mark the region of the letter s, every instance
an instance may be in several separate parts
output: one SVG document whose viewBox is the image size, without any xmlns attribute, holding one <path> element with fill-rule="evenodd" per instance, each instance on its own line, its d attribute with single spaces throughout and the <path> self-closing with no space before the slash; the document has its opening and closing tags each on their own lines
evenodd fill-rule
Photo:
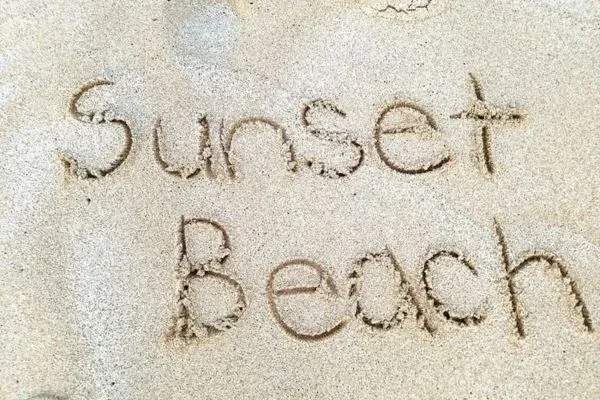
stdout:
<svg viewBox="0 0 600 400">
<path fill-rule="evenodd" d="M 319 175 L 330 178 L 340 178 L 348 176 L 355 172 L 362 164 L 364 159 L 364 151 L 361 145 L 355 139 L 351 138 L 348 132 L 315 127 L 312 116 L 315 110 L 322 110 L 339 117 L 345 118 L 347 114 L 331 102 L 326 100 L 313 100 L 304 106 L 301 115 L 301 124 L 307 129 L 310 134 L 319 139 L 331 142 L 346 150 L 352 151 L 352 158 L 347 165 L 341 166 L 328 166 L 325 162 L 308 159 L 305 162 L 312 170 Z"/>
<path fill-rule="evenodd" d="M 114 124 L 123 130 L 124 134 L 124 142 L 121 150 L 109 164 L 104 166 L 94 168 L 90 167 L 81 167 L 78 162 L 74 157 L 65 154 L 60 156 L 60 161 L 67 172 L 82 179 L 96 179 L 101 178 L 113 172 L 127 159 L 132 147 L 132 137 L 131 130 L 128 123 L 124 119 L 110 115 L 108 111 L 92 112 L 85 113 L 79 110 L 78 103 L 81 97 L 86 93 L 98 86 L 107 85 L 112 85 L 112 82 L 102 79 L 97 79 L 89 82 L 81 87 L 71 98 L 69 102 L 69 113 L 78 121 L 89 124 L 103 124 L 107 123 Z"/>
</svg>

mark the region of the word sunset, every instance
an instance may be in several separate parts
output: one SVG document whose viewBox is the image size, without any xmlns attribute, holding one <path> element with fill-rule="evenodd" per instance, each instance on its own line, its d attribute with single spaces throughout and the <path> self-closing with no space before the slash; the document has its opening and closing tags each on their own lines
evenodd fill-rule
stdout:
<svg viewBox="0 0 600 400">
<path fill-rule="evenodd" d="M 228 178 L 234 179 L 240 166 L 236 165 L 233 144 L 238 136 L 252 127 L 259 128 L 261 132 L 269 131 L 278 138 L 281 145 L 282 167 L 293 173 L 305 168 L 321 176 L 334 179 L 350 176 L 362 166 L 365 156 L 365 144 L 358 141 L 350 132 L 338 126 L 346 117 L 346 113 L 333 102 L 325 99 L 315 99 L 300 107 L 299 118 L 302 128 L 312 137 L 329 149 L 319 156 L 299 154 L 286 129 L 280 123 L 261 116 L 245 117 L 235 121 L 226 130 L 223 121 L 216 123 L 203 114 L 197 120 L 199 135 L 195 161 L 183 166 L 170 161 L 165 156 L 161 143 L 165 134 L 161 117 L 157 118 L 154 126 L 152 144 L 155 161 L 165 173 L 185 179 L 203 175 L 207 180 L 216 178 L 213 168 L 216 152 L 220 153 L 225 173 Z M 448 167 L 453 158 L 436 123 L 429 113 L 416 104 L 407 101 L 397 100 L 383 106 L 376 117 L 371 143 L 383 165 L 400 174 L 425 174 Z M 81 111 L 79 103 L 83 96 L 91 96 L 95 88 L 112 85 L 109 80 L 99 79 L 85 84 L 71 97 L 68 106 L 70 116 L 83 123 L 121 130 L 123 138 L 120 150 L 107 162 L 96 165 L 84 165 L 68 151 L 60 155 L 60 159 L 67 173 L 82 179 L 99 179 L 111 174 L 127 161 L 131 152 L 134 140 L 129 122 L 114 111 Z M 470 122 L 475 133 L 474 153 L 478 169 L 487 177 L 492 177 L 497 168 L 494 161 L 492 139 L 494 127 L 499 124 L 517 123 L 524 119 L 525 113 L 514 108 L 497 108 L 489 105 L 484 96 L 483 88 L 475 77 L 471 76 L 474 98 L 466 110 L 458 112 L 448 117 Z M 421 143 L 421 148 L 429 149 L 421 157 L 406 159 L 393 150 L 394 137 Z M 217 133 L 219 149 L 212 149 L 211 138 Z"/>
</svg>

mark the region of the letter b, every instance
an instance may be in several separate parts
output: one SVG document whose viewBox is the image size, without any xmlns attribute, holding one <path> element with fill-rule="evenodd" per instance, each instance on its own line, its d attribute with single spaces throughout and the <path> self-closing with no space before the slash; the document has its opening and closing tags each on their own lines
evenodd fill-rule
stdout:
<svg viewBox="0 0 600 400">
<path fill-rule="evenodd" d="M 229 274 L 221 270 L 227 261 L 231 250 L 228 236 L 225 230 L 217 223 L 208 219 L 198 218 L 187 219 L 182 217 L 179 234 L 178 253 L 178 262 L 176 268 L 178 286 L 177 313 L 172 326 L 170 336 L 183 339 L 187 342 L 202 337 L 209 337 L 232 328 L 239 320 L 247 307 L 247 300 L 241 284 Z M 211 311 L 207 304 L 198 304 L 193 300 L 201 294 L 214 293 L 214 291 L 200 292 L 199 284 L 205 284 L 210 281 L 235 291 L 235 302 L 233 306 L 220 307 L 217 312 Z M 198 237 L 194 244 L 188 238 L 187 229 L 196 229 L 195 233 Z M 208 318 L 205 314 L 212 314 Z"/>
</svg>

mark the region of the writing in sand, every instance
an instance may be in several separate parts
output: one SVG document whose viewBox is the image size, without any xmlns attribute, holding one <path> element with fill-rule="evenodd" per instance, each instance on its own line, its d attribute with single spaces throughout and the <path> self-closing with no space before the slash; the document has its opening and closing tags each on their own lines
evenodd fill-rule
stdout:
<svg viewBox="0 0 600 400">
<path fill-rule="evenodd" d="M 440 294 L 433 276 L 438 270 L 451 267 L 463 270 L 473 277 L 478 277 L 478 265 L 459 249 L 443 248 L 426 255 L 421 266 L 420 282 L 410 282 L 395 255 L 388 247 L 374 252 L 367 252 L 356 259 L 343 286 L 348 289 L 344 294 L 326 268 L 318 262 L 307 259 L 289 259 L 273 268 L 266 283 L 266 302 L 274 320 L 284 332 L 297 339 L 314 341 L 327 338 L 342 330 L 354 319 L 377 330 L 386 330 L 403 325 L 403 321 L 412 320 L 425 332 L 432 334 L 437 330 L 430 316 L 437 314 L 444 321 L 462 327 L 476 326 L 486 322 L 486 307 L 466 308 L 447 303 Z M 224 332 L 235 326 L 245 314 L 249 305 L 243 284 L 229 272 L 229 257 L 233 247 L 225 228 L 216 221 L 204 218 L 182 217 L 179 225 L 176 270 L 176 313 L 169 331 L 169 337 L 189 342 Z M 224 162 L 223 170 L 228 178 L 235 179 L 239 166 L 234 162 L 233 143 L 243 129 L 258 125 L 276 135 L 281 144 L 282 164 L 291 174 L 305 168 L 328 179 L 343 179 L 355 173 L 363 164 L 366 147 L 344 129 L 335 129 L 320 123 L 323 119 L 345 119 L 346 113 L 330 100 L 316 99 L 300 107 L 299 117 L 301 125 L 310 135 L 343 151 L 347 156 L 341 164 L 298 154 L 284 127 L 277 122 L 263 117 L 241 118 L 225 130 L 223 120 L 218 123 L 218 141 Z M 383 166 L 401 174 L 425 174 L 449 167 L 452 155 L 443 144 L 443 139 L 433 118 L 420 106 L 404 101 L 395 101 L 382 107 L 375 120 L 372 144 Z M 498 263 L 503 275 L 515 336 L 522 339 L 528 334 L 527 316 L 516 280 L 523 271 L 546 266 L 562 283 L 564 300 L 583 331 L 593 332 L 593 323 L 582 292 L 570 273 L 571 265 L 558 255 L 548 251 L 533 249 L 512 260 L 509 254 L 507 239 L 499 222 L 495 220 L 489 224 L 498 249 Z M 113 85 L 109 81 L 100 79 L 89 82 L 76 91 L 68 103 L 69 114 L 81 123 L 111 126 L 123 132 L 122 148 L 105 165 L 85 166 L 67 152 L 59 158 L 68 174 L 83 179 L 101 179 L 119 169 L 128 159 L 133 143 L 130 123 L 112 111 L 81 111 L 79 101 L 99 86 Z M 471 120 L 475 127 L 477 166 L 487 178 L 491 178 L 497 169 L 493 156 L 491 136 L 495 125 L 517 123 L 525 119 L 526 113 L 513 107 L 497 108 L 488 104 L 482 87 L 475 77 L 470 76 L 475 99 L 467 109 L 448 116 L 456 119 Z M 166 160 L 161 148 L 162 124 L 159 117 L 154 125 L 152 145 L 155 161 L 163 171 L 176 177 L 187 179 L 203 174 L 206 179 L 215 179 L 211 138 L 214 129 L 208 116 L 200 116 L 197 121 L 200 132 L 196 162 L 188 165 L 176 165 Z M 280 305 L 287 297 L 321 298 L 343 310 L 336 319 L 319 327 L 293 320 L 294 309 Z M 199 314 L 194 294 L 198 286 L 209 281 L 228 287 L 235 295 L 226 310 L 209 316 Z M 436 143 L 438 151 L 427 154 L 427 160 L 417 162 L 404 160 L 389 150 L 385 142 L 393 136 L 407 136 L 425 143 Z M 384 314 L 374 309 L 370 292 L 366 287 L 365 270 L 384 270 L 394 287 Z M 193 240 L 208 240 L 217 250 L 200 253 L 189 250 Z M 192 238 L 197 233 L 211 231 L 210 240 L 202 235 Z"/>
</svg>

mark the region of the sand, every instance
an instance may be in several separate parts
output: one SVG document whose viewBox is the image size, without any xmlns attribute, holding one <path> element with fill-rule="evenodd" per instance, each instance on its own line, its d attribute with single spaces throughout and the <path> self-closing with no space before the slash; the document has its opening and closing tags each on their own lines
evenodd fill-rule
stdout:
<svg viewBox="0 0 600 400">
<path fill-rule="evenodd" d="M 10 0 L 4 3 L 0 20 L 0 142 L 3 158 L 0 170 L 0 399 L 8 399 L 463 399 L 598 399 L 600 390 L 600 4 L 578 0 L 410 1 L 349 0 L 327 1 L 171 1 Z"/>
</svg>

